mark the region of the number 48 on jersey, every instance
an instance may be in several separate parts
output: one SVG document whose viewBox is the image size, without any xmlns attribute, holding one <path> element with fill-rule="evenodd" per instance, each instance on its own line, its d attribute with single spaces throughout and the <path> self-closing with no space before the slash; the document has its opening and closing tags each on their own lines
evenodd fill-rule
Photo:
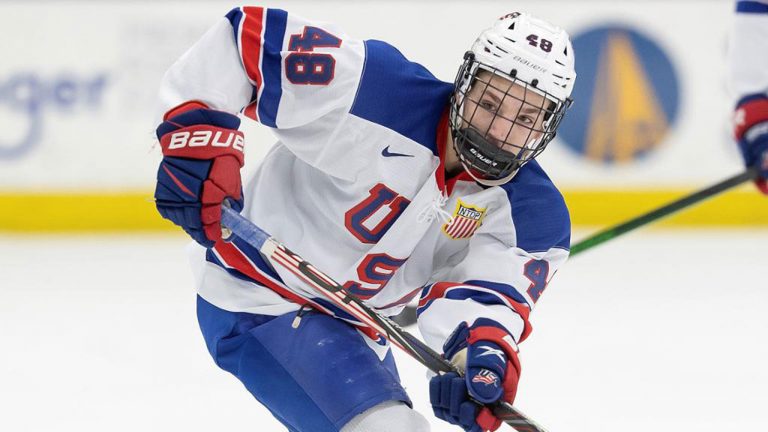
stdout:
<svg viewBox="0 0 768 432">
<path fill-rule="evenodd" d="M 305 26 L 302 34 L 292 34 L 289 43 L 289 51 L 294 51 L 285 58 L 285 70 L 287 78 L 292 84 L 303 85 L 327 85 L 334 79 L 335 59 L 331 54 L 313 52 L 315 48 L 337 48 L 341 46 L 341 39 L 317 27 Z"/>
</svg>

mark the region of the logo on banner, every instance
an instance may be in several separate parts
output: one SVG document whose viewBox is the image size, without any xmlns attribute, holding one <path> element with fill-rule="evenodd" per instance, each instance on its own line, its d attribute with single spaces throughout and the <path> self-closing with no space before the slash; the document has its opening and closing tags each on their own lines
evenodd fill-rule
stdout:
<svg viewBox="0 0 768 432">
<path fill-rule="evenodd" d="M 470 238 L 481 225 L 487 209 L 466 204 L 459 199 L 457 202 L 456 208 L 451 219 L 442 226 L 442 232 L 452 239 Z"/>
<path fill-rule="evenodd" d="M 587 159 L 608 164 L 632 162 L 658 149 L 663 143 L 676 121 L 679 109 L 680 89 L 676 71 L 668 54 L 651 38 L 625 26 L 597 27 L 574 37 L 573 43 L 577 58 L 576 69 L 578 75 L 573 94 L 574 104 L 566 116 L 558 134 L 568 147 Z"/>
<path fill-rule="evenodd" d="M 25 155 L 40 143 L 43 138 L 47 120 L 52 112 L 67 114 L 74 113 L 83 108 L 95 109 L 103 105 L 103 95 L 107 80 L 106 74 L 100 73 L 84 78 L 69 74 L 63 74 L 53 78 L 44 78 L 33 72 L 19 72 L 6 77 L 0 75 L 0 159 L 15 159 Z"/>
</svg>

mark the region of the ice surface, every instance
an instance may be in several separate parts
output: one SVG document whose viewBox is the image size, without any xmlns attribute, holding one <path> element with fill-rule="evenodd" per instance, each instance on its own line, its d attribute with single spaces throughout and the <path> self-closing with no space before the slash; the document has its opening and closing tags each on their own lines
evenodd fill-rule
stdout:
<svg viewBox="0 0 768 432">
<path fill-rule="evenodd" d="M 601 431 L 679 431 L 765 430 L 768 419 L 768 344 L 768 231 L 640 231 L 575 257 L 560 271 L 532 314 L 533 334 L 522 346 L 523 377 L 516 406 L 554 432 Z M 24 237 L 0 236 L 0 431 L 89 431 L 284 431 L 233 377 L 217 369 L 206 352 L 195 319 L 191 277 L 183 250 L 187 241 L 183 237 L 141 236 L 105 237 Z M 433 418 L 428 405 L 424 370 L 415 362 L 397 352 L 402 377 L 418 409 L 432 421 L 433 431 L 459 431 Z"/>
</svg>

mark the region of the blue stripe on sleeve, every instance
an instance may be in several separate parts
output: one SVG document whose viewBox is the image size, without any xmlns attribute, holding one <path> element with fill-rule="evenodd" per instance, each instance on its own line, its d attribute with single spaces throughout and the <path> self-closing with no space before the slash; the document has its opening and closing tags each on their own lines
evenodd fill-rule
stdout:
<svg viewBox="0 0 768 432">
<path fill-rule="evenodd" d="M 465 300 L 470 299 L 479 303 L 487 305 L 507 305 L 499 296 L 491 293 L 474 290 L 470 288 L 454 288 L 446 292 L 446 295 L 442 298 L 453 300 Z"/>
<path fill-rule="evenodd" d="M 515 289 L 510 285 L 506 284 L 487 281 L 479 280 L 470 280 L 463 282 L 468 285 L 472 285 L 492 290 L 500 293 L 512 299 L 516 302 L 522 304 L 530 306 L 523 296 Z"/>
<path fill-rule="evenodd" d="M 233 28 L 234 38 L 239 50 L 240 48 L 240 42 L 238 37 L 238 33 L 240 25 L 242 18 L 242 12 L 240 8 L 235 8 L 226 14 L 226 18 L 230 21 L 231 25 Z"/>
<path fill-rule="evenodd" d="M 503 299 L 497 295 L 482 291 L 475 290 L 470 287 L 457 286 L 456 288 L 450 288 L 443 297 L 438 298 L 431 300 L 424 305 L 417 308 L 417 318 L 431 306 L 433 302 L 440 299 L 463 300 L 470 299 L 482 304 L 491 305 L 506 305 Z M 512 299 L 516 302 L 530 307 L 525 299 L 513 288 L 509 285 L 487 281 L 475 280 L 470 280 L 463 283 L 467 285 L 471 285 L 491 290 L 504 295 Z M 430 286 L 425 287 L 422 297 L 427 295 Z"/>
<path fill-rule="evenodd" d="M 266 15 L 266 25 L 262 56 L 262 66 L 263 90 L 258 106 L 259 121 L 263 124 L 270 127 L 277 127 L 276 118 L 282 93 L 281 83 L 282 65 L 281 53 L 287 22 L 287 12 L 279 9 L 268 9 Z"/>
<path fill-rule="evenodd" d="M 512 216 L 516 234 L 518 247 L 530 253 L 537 252 L 545 252 L 552 248 L 569 249 L 571 224 L 568 209 L 561 194 L 535 160 L 524 165 L 513 179 L 508 183 L 501 186 L 507 193 L 511 208 Z"/>
<path fill-rule="evenodd" d="M 768 14 L 768 4 L 763 3 L 755 1 L 738 1 L 736 5 L 736 13 L 747 13 Z"/>
<path fill-rule="evenodd" d="M 419 298 L 421 299 L 427 296 L 432 288 L 434 284 L 430 284 L 423 287 L 421 293 L 419 294 Z M 434 299 L 427 302 L 427 303 L 422 306 L 418 306 L 416 311 L 417 313 L 417 317 L 419 317 L 422 312 L 423 311 L 427 309 L 434 301 Z"/>
<path fill-rule="evenodd" d="M 364 68 L 353 105 L 349 113 L 392 130 L 431 150 L 434 155 L 438 155 L 436 142 L 437 128 L 441 117 L 448 104 L 454 86 L 439 80 L 420 64 L 409 61 L 395 48 L 384 42 L 368 39 L 365 43 L 366 55 Z"/>
<path fill-rule="evenodd" d="M 417 314 L 417 319 L 419 318 L 422 313 L 423 312 L 429 308 L 434 301 L 435 300 L 431 300 L 424 305 L 416 308 L 418 309 L 416 310 Z"/>
</svg>

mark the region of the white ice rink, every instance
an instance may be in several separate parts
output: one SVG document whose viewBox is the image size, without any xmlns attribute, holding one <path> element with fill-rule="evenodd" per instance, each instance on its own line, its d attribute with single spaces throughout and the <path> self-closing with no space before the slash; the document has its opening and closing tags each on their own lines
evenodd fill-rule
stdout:
<svg viewBox="0 0 768 432">
<path fill-rule="evenodd" d="M 573 259 L 559 273 L 532 314 L 533 334 L 522 346 L 523 377 L 516 405 L 553 432 L 604 431 L 768 431 L 768 231 L 644 231 L 613 241 Z M 191 278 L 183 251 L 184 237 L 142 236 L 104 237 L 28 237 L 0 235 L 0 431 L 147 432 L 284 431 L 235 379 L 216 368 L 205 350 L 195 319 Z M 460 431 L 433 418 L 428 407 L 425 374 L 418 364 L 398 354 L 401 374 L 417 408 L 429 417 L 435 431 Z"/>
</svg>

